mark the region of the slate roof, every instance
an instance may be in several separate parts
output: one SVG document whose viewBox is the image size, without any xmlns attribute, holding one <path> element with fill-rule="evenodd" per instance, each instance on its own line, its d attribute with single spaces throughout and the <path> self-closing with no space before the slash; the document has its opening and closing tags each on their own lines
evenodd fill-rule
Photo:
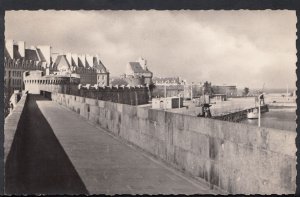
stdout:
<svg viewBox="0 0 300 197">
<path fill-rule="evenodd" d="M 80 58 L 78 58 L 78 67 L 84 67 L 84 65 Z"/>
<path fill-rule="evenodd" d="M 36 50 L 29 49 L 25 49 L 25 58 L 26 60 L 30 60 L 39 61 L 38 55 L 36 51 Z"/>
<path fill-rule="evenodd" d="M 12 58 L 6 48 L 5 46 L 4 49 L 4 56 L 7 58 L 12 59 Z"/>
<path fill-rule="evenodd" d="M 14 59 L 21 59 L 22 58 L 18 50 L 18 45 L 13 45 L 13 53 Z"/>
<path fill-rule="evenodd" d="M 107 72 L 106 68 L 100 60 L 99 61 L 96 59 L 94 59 L 93 64 L 93 65 L 96 70 L 100 70 L 102 72 L 106 73 Z"/>
<path fill-rule="evenodd" d="M 133 71 L 135 73 L 152 73 L 150 71 L 146 70 L 143 69 L 139 62 L 129 62 L 130 67 Z"/>
<path fill-rule="evenodd" d="M 43 54 L 39 48 L 37 48 L 37 52 L 41 60 L 41 61 L 45 62 L 46 60 Z"/>
<path fill-rule="evenodd" d="M 70 69 L 70 65 L 65 55 L 58 55 L 54 63 L 54 67 L 57 68 L 57 67 L 62 60 L 63 59 L 64 59 Z"/>
</svg>

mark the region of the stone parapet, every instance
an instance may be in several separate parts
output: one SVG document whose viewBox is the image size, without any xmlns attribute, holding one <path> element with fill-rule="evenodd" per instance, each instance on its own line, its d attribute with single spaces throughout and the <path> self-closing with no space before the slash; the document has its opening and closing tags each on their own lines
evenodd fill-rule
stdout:
<svg viewBox="0 0 300 197">
<path fill-rule="evenodd" d="M 10 114 L 5 118 L 4 131 L 4 162 L 6 163 L 7 158 L 11 150 L 12 145 L 14 141 L 21 140 L 15 137 L 17 131 L 19 127 L 22 127 L 22 118 L 24 115 L 24 106 L 26 105 L 27 99 L 27 94 L 24 94 L 21 98 L 20 100 Z"/>
<path fill-rule="evenodd" d="M 192 176 L 200 181 L 204 182 L 212 188 L 220 189 L 236 195 L 240 193 L 247 194 L 291 194 L 295 193 L 296 187 L 296 148 L 295 144 L 296 132 L 279 130 L 218 120 L 203 118 L 157 110 L 106 101 L 98 101 L 91 99 L 87 100 L 78 96 L 69 96 L 62 94 L 54 93 L 52 99 L 57 102 L 80 114 L 88 120 L 130 143 L 183 172 Z"/>
</svg>

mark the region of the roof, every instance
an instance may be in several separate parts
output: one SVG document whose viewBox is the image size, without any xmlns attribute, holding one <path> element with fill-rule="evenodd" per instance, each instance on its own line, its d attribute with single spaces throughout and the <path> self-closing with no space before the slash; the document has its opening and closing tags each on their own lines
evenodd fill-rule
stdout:
<svg viewBox="0 0 300 197">
<path fill-rule="evenodd" d="M 25 58 L 26 60 L 30 60 L 39 61 L 38 55 L 36 51 L 36 50 L 29 49 L 25 49 Z"/>
<path fill-rule="evenodd" d="M 18 45 L 13 45 L 13 53 L 14 59 L 21 59 L 22 58 L 20 54 L 18 49 Z"/>
<path fill-rule="evenodd" d="M 12 58 L 7 50 L 6 46 L 5 48 L 4 46 L 4 56 L 7 58 L 12 59 Z"/>
<path fill-rule="evenodd" d="M 106 73 L 107 72 L 106 68 L 100 60 L 99 61 L 96 59 L 95 58 L 93 62 L 93 66 L 96 70 L 100 70 L 102 72 Z"/>
<path fill-rule="evenodd" d="M 179 77 L 155 77 L 154 76 L 153 81 L 174 81 L 179 82 L 180 81 Z"/>
<path fill-rule="evenodd" d="M 83 63 L 79 57 L 78 60 L 78 67 L 85 67 Z"/>
<path fill-rule="evenodd" d="M 58 55 L 54 63 L 54 67 L 56 67 L 57 68 L 59 64 L 63 61 L 67 64 L 68 68 L 70 68 L 70 64 L 69 63 L 67 60 L 65 55 Z"/>
<path fill-rule="evenodd" d="M 37 48 L 37 52 L 42 62 L 43 60 L 45 63 L 46 60 L 43 54 L 39 48 Z"/>
<path fill-rule="evenodd" d="M 152 73 L 150 71 L 143 69 L 139 62 L 129 62 L 130 67 L 134 73 Z"/>
</svg>

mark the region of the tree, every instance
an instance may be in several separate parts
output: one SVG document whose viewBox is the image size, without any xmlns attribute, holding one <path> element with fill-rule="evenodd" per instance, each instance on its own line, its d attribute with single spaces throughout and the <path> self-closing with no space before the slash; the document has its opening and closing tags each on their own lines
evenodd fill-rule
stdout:
<svg viewBox="0 0 300 197">
<path fill-rule="evenodd" d="M 247 87 L 245 87 L 244 90 L 243 95 L 246 96 L 247 96 L 249 92 L 249 88 Z"/>
<path fill-rule="evenodd" d="M 203 85 L 204 89 L 204 93 L 205 95 L 209 95 L 213 94 L 213 90 L 211 84 L 211 82 L 210 84 L 207 80 Z"/>
</svg>

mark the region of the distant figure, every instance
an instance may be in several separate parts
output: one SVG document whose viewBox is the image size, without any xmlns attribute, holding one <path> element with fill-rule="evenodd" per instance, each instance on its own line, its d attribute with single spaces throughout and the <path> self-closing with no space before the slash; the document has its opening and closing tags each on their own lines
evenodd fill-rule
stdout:
<svg viewBox="0 0 300 197">
<path fill-rule="evenodd" d="M 260 105 L 263 104 L 264 105 L 265 104 L 264 99 L 264 95 L 262 93 L 260 96 L 259 94 L 259 98 L 260 102 L 259 101 Z"/>
<path fill-rule="evenodd" d="M 199 117 L 204 117 L 211 118 L 212 116 L 210 110 L 210 108 L 208 108 L 212 105 L 208 104 L 203 104 L 202 107 L 202 114 L 200 113 L 196 116 Z"/>
</svg>

